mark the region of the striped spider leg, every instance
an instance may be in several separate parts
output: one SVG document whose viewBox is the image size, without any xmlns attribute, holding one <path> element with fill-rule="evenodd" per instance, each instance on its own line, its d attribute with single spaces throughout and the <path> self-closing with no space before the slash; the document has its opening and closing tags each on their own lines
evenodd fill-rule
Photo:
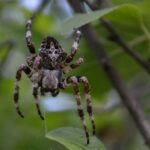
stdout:
<svg viewBox="0 0 150 150">
<path fill-rule="evenodd" d="M 86 77 L 84 76 L 77 77 L 75 76 L 71 76 L 64 80 L 64 83 L 63 81 L 62 86 L 64 89 L 69 86 L 73 86 L 74 93 L 77 105 L 78 114 L 81 119 L 83 126 L 83 127 L 85 131 L 87 142 L 88 145 L 89 143 L 89 134 L 87 128 L 86 122 L 85 120 L 83 108 L 81 104 L 81 99 L 79 86 L 81 85 L 79 84 L 83 84 L 85 95 L 86 102 L 87 106 L 87 111 L 89 115 L 91 122 L 93 131 L 93 135 L 95 135 L 95 123 L 93 114 L 92 105 L 92 101 L 90 93 L 90 86 L 88 81 Z"/>
<path fill-rule="evenodd" d="M 32 41 L 32 34 L 31 30 L 32 22 L 33 17 L 32 17 L 27 21 L 26 28 L 26 43 L 29 50 L 31 54 L 37 53 L 35 51 L 35 47 Z"/>
<path fill-rule="evenodd" d="M 42 75 L 42 71 L 41 70 L 37 71 L 35 70 L 40 66 L 37 66 L 37 64 L 39 65 L 38 60 L 39 62 L 39 57 L 36 57 L 34 63 L 35 63 L 31 69 L 31 64 L 33 64 L 31 61 L 29 64 L 29 56 L 28 58 L 27 65 L 22 64 L 18 69 L 16 73 L 16 81 L 15 85 L 14 100 L 15 105 L 17 113 L 23 118 L 24 118 L 24 116 L 21 112 L 19 106 L 19 83 L 21 79 L 22 73 L 23 72 L 25 73 L 32 82 L 33 86 L 33 95 L 35 100 L 37 111 L 41 119 L 43 120 L 44 118 L 42 115 L 38 102 L 39 101 L 38 98 L 38 92 L 39 86 L 41 79 Z M 30 61 L 31 60 L 33 59 L 31 55 L 31 57 Z"/>
<path fill-rule="evenodd" d="M 72 85 L 73 87 L 75 97 L 77 105 L 78 113 L 78 114 L 82 121 L 83 127 L 84 128 L 87 140 L 87 144 L 89 144 L 89 134 L 87 128 L 86 121 L 85 121 L 83 108 L 81 104 L 81 99 L 79 87 L 81 83 L 82 84 L 84 88 L 86 102 L 87 104 L 87 111 L 89 115 L 92 125 L 93 131 L 93 135 L 95 135 L 95 123 L 93 113 L 92 106 L 92 102 L 90 92 L 90 86 L 88 80 L 85 76 L 78 77 L 74 76 L 71 77 L 69 77 L 62 83 L 62 87 L 65 88 Z M 84 62 L 83 58 L 80 57 L 75 63 L 70 64 L 73 60 L 73 58 L 75 55 L 78 49 L 79 44 L 81 36 L 81 32 L 78 30 L 76 31 L 75 40 L 73 44 L 71 49 L 71 53 L 67 56 L 66 60 L 62 66 L 63 66 L 62 69 L 64 73 L 67 73 L 74 69 L 78 67 Z"/>
<path fill-rule="evenodd" d="M 40 108 L 38 102 L 38 91 L 40 78 L 39 78 L 40 76 L 36 79 L 37 74 L 40 74 L 40 71 L 36 71 L 40 68 L 40 59 L 38 55 L 36 54 L 35 47 L 32 41 L 32 34 L 31 30 L 32 22 L 32 17 L 27 21 L 26 28 L 26 41 L 27 47 L 28 47 L 31 54 L 26 60 L 27 64 L 27 65 L 22 64 L 18 69 L 16 73 L 16 81 L 15 85 L 14 100 L 15 105 L 17 113 L 23 118 L 24 118 L 24 116 L 21 112 L 19 106 L 19 83 L 21 79 L 22 73 L 23 72 L 25 73 L 32 82 L 33 84 L 33 95 L 35 99 L 37 109 L 38 113 L 42 120 L 44 119 L 40 110 Z"/>
</svg>

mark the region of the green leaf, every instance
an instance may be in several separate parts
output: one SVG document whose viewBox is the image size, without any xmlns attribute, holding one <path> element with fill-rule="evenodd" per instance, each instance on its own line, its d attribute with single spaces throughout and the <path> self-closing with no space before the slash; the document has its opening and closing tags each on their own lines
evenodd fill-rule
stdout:
<svg viewBox="0 0 150 150">
<path fill-rule="evenodd" d="M 90 144 L 88 145 L 86 144 L 86 140 L 85 135 L 83 130 L 77 128 L 67 127 L 63 127 L 58 129 L 57 129 L 46 134 L 46 136 L 49 140 L 50 138 L 51 145 L 51 149 L 56 149 L 56 145 L 57 146 L 57 150 L 88 150 L 105 150 L 104 146 L 100 140 L 99 140 L 94 136 L 90 136 Z M 59 148 L 60 146 L 60 149 Z"/>
<path fill-rule="evenodd" d="M 73 28 L 77 28 L 83 25 L 98 19 L 103 16 L 112 11 L 118 8 L 118 6 L 116 7 L 103 9 L 103 10 L 94 11 L 86 14 L 82 14 L 78 13 L 76 14 L 71 18 L 66 21 L 60 26 L 61 28 L 62 35 L 63 34 L 65 34 L 73 30 Z"/>
<path fill-rule="evenodd" d="M 134 18 L 134 23 L 136 19 L 136 23 L 141 24 L 141 19 L 140 10 L 135 5 L 127 4 L 122 4 L 124 5 L 116 6 L 111 8 L 107 8 L 102 10 L 94 11 L 88 13 L 82 14 L 84 13 L 80 14 L 81 13 L 76 14 L 71 18 L 64 22 L 61 26 L 61 33 L 64 34 L 65 34 L 73 30 L 73 28 L 78 28 L 86 24 L 94 21 L 104 16 L 111 14 L 114 15 L 111 17 L 115 18 L 117 13 L 118 14 L 123 13 L 128 14 L 127 17 L 131 17 Z M 121 19 L 123 19 L 122 17 Z M 117 16 L 118 18 L 118 15 Z M 121 18 L 121 15 L 120 16 Z"/>
</svg>

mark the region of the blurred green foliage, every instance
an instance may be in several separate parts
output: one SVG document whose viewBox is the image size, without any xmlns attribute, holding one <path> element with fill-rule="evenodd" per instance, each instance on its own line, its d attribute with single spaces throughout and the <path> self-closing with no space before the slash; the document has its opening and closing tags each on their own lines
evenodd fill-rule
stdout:
<svg viewBox="0 0 150 150">
<path fill-rule="evenodd" d="M 60 143 L 61 145 L 61 147 L 59 148 L 57 148 L 57 150 L 62 150 L 62 146 L 64 146 L 64 150 L 92 150 L 90 149 L 95 150 L 105 150 L 104 145 L 94 136 L 90 135 L 90 141 L 89 145 L 86 145 L 85 142 L 85 138 L 83 137 L 84 133 L 84 131 L 80 129 L 76 128 L 66 127 L 62 128 L 60 128 L 50 132 L 46 134 L 46 137 L 51 140 L 50 141 L 51 143 L 56 142 Z M 52 148 L 55 149 L 56 149 L 56 145 L 55 143 Z"/>
<path fill-rule="evenodd" d="M 49 131 L 64 126 L 72 126 L 82 128 L 80 120 L 75 109 L 70 109 L 62 111 L 51 112 L 43 108 L 46 118 L 45 122 L 41 121 L 36 112 L 34 101 L 32 94 L 32 87 L 31 83 L 27 77 L 23 74 L 20 86 L 20 106 L 25 115 L 25 119 L 19 118 L 15 111 L 13 101 L 13 96 L 15 76 L 16 71 L 20 64 L 25 63 L 25 59 L 29 54 L 25 41 L 25 25 L 28 18 L 39 8 L 37 7 L 34 11 L 24 5 L 23 1 L 11 0 L 1 0 L 0 3 L 0 120 L 0 150 L 32 150 L 51 149 L 51 143 L 45 138 L 45 134 Z M 117 145 L 118 148 L 120 145 L 127 150 L 146 150 L 146 148 L 143 141 L 137 132 L 130 118 L 125 110 L 121 107 L 117 107 L 112 111 L 106 110 L 106 112 L 100 111 L 105 108 L 109 108 L 108 105 L 115 105 L 118 98 L 118 96 L 112 94 L 114 91 L 106 75 L 99 64 L 97 59 L 88 46 L 83 36 L 78 53 L 76 57 L 83 56 L 86 62 L 78 69 L 71 72 L 71 74 L 78 75 L 83 75 L 87 76 L 91 85 L 92 89 L 93 104 L 95 109 L 95 114 L 97 130 L 97 135 L 105 144 L 109 150 L 113 149 Z M 112 0 L 111 5 L 112 7 L 119 7 L 123 4 L 129 5 L 129 7 L 110 12 L 105 16 L 112 24 L 117 31 L 127 43 L 133 47 L 147 60 L 149 59 L 150 55 L 150 42 L 149 44 L 150 37 L 149 33 L 150 29 L 150 0 Z M 54 36 L 55 38 L 59 40 L 65 50 L 69 53 L 73 40 L 72 34 L 62 35 L 60 31 L 67 30 L 63 23 L 68 19 L 72 17 L 72 11 L 70 11 L 69 6 L 66 1 L 53 0 L 47 4 L 46 8 L 41 12 L 37 16 L 33 23 L 33 38 L 37 51 L 43 38 L 48 35 Z M 138 76 L 136 87 L 139 87 L 139 83 L 144 80 L 147 85 L 150 85 L 150 81 L 147 77 L 147 75 L 142 67 L 129 56 L 125 53 L 115 44 L 108 40 L 109 35 L 105 28 L 95 19 L 91 19 L 93 25 L 105 47 L 115 66 L 122 77 L 131 88 L 133 86 L 132 81 Z M 149 106 L 149 104 L 146 100 L 150 98 L 150 94 L 146 93 L 141 98 L 142 102 Z M 71 88 L 63 92 L 72 94 L 72 90 Z M 44 101 L 44 97 L 41 97 L 41 102 Z M 36 0 L 35 3 L 40 3 L 41 1 Z M 76 23 L 73 22 L 71 28 Z M 30 1 L 28 1 L 28 5 L 30 6 Z M 132 132 L 127 134 L 130 130 Z M 138 90 L 137 92 L 142 92 Z"/>
</svg>

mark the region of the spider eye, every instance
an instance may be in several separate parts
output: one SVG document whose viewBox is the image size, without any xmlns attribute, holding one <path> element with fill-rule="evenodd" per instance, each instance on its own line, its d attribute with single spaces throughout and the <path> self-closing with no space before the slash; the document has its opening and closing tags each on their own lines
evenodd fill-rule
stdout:
<svg viewBox="0 0 150 150">
<path fill-rule="evenodd" d="M 58 54 L 58 51 L 53 52 L 56 54 Z"/>
<path fill-rule="evenodd" d="M 42 56 L 46 55 L 45 51 L 43 50 L 41 50 L 39 54 Z"/>
</svg>

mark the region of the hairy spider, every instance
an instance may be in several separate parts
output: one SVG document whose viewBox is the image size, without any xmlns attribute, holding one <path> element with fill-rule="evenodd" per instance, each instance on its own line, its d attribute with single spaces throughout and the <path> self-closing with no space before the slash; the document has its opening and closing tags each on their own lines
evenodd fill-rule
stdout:
<svg viewBox="0 0 150 150">
<path fill-rule="evenodd" d="M 85 97 L 87 105 L 87 111 L 89 115 L 92 125 L 93 130 L 93 134 L 95 134 L 95 124 L 93 115 L 91 98 L 90 91 L 90 86 L 88 81 L 86 77 L 84 76 L 72 76 L 65 78 L 64 79 L 64 75 L 73 69 L 79 67 L 83 62 L 83 58 L 79 58 L 76 62 L 71 64 L 72 61 L 78 49 L 79 44 L 81 36 L 81 32 L 78 30 L 75 31 L 75 39 L 71 49 L 71 52 L 69 54 L 65 53 L 63 49 L 55 38 L 49 36 L 43 39 L 39 52 L 40 53 L 36 53 L 34 45 L 32 41 L 31 24 L 32 26 L 32 16 L 28 21 L 26 25 L 26 40 L 27 46 L 31 54 L 26 60 L 27 65 L 23 64 L 19 67 L 16 73 L 16 77 L 14 97 L 14 101 L 17 112 L 22 118 L 24 117 L 20 110 L 18 102 L 19 98 L 19 83 L 21 79 L 22 72 L 24 72 L 28 77 L 31 81 L 33 85 L 33 95 L 35 100 L 36 106 L 38 113 L 42 120 L 44 119 L 40 110 L 39 104 L 38 103 L 39 99 L 38 98 L 38 93 L 40 89 L 40 94 L 43 95 L 48 92 L 50 92 L 53 97 L 57 96 L 59 93 L 59 89 L 64 89 L 69 86 L 73 86 L 74 93 L 77 104 L 78 113 L 82 121 L 82 122 L 85 132 L 87 140 L 87 145 L 89 142 L 89 134 L 87 129 L 86 122 L 84 117 L 84 113 L 83 108 L 81 104 L 81 98 L 79 88 L 79 84 L 83 84 L 84 89 L 85 93 Z"/>
</svg>

